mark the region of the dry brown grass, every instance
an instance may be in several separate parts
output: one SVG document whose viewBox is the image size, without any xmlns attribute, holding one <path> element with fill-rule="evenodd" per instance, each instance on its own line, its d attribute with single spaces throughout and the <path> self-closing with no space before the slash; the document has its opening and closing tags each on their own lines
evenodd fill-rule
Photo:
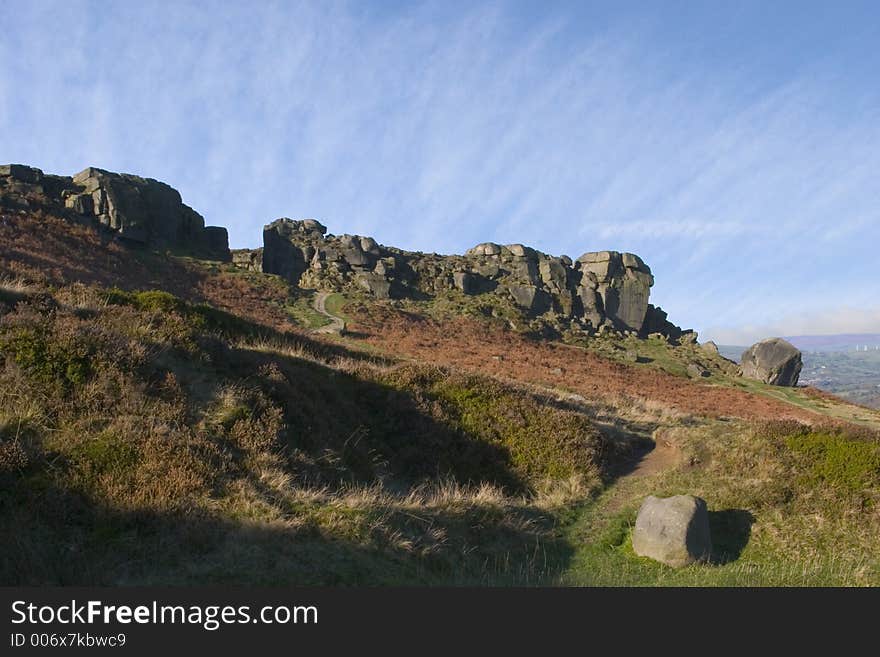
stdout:
<svg viewBox="0 0 880 657">
<path fill-rule="evenodd" d="M 294 334 L 233 334 L 238 325 L 223 323 L 220 331 L 192 307 L 165 295 L 125 295 L 75 282 L 53 290 L 23 285 L 22 297 L 0 311 L 0 474 L 6 494 L 0 496 L 1 571 L 5 582 L 106 583 L 157 581 L 221 581 L 230 574 L 240 582 L 256 582 L 271 577 L 293 582 L 377 581 L 383 568 L 394 581 L 536 578 L 544 566 L 535 561 L 535 545 L 543 556 L 560 550 L 553 512 L 576 498 L 591 494 L 597 487 L 601 437 L 586 420 L 571 423 L 577 412 L 544 406 L 534 392 L 476 380 L 442 369 L 401 365 Z M 511 428 L 521 432 L 516 448 L 529 459 L 525 438 L 547 418 L 570 427 L 547 458 L 560 469 L 541 473 L 542 461 L 517 462 L 504 444 L 507 437 L 486 431 L 493 424 L 462 425 L 461 414 L 473 397 L 491 405 L 477 413 L 516 411 Z M 268 552 L 274 553 L 282 573 L 265 567 Z M 543 450 L 554 441 L 536 433 L 535 445 Z"/>
<path fill-rule="evenodd" d="M 651 405 L 688 415 L 711 417 L 736 417 L 746 419 L 799 419 L 806 422 L 817 421 L 822 417 L 808 410 L 746 391 L 702 384 L 668 374 L 662 371 L 635 367 L 611 361 L 579 348 L 561 344 L 535 340 L 495 325 L 468 318 L 436 320 L 399 312 L 383 306 L 361 307 L 357 310 L 357 323 L 351 327 L 353 331 L 365 334 L 367 342 L 395 355 L 476 371 L 496 377 L 566 389 L 590 400 L 605 400 L 622 407 L 629 399 L 646 408 Z"/>
</svg>

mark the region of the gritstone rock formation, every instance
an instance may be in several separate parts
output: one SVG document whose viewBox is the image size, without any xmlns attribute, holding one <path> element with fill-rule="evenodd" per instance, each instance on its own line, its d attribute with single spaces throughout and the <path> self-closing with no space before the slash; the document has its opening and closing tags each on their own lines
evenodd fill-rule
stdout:
<svg viewBox="0 0 880 657">
<path fill-rule="evenodd" d="M 155 180 L 127 174 L 118 174 L 91 167 L 71 177 L 48 175 L 38 169 L 21 165 L 0 165 L 0 205 L 23 208 L 47 208 L 73 221 L 95 223 L 113 231 L 120 237 L 131 242 L 177 249 L 195 255 L 224 260 L 229 260 L 227 230 L 221 227 L 206 227 L 203 217 L 183 203 L 179 192 L 164 183 Z"/>
<path fill-rule="evenodd" d="M 303 287 L 328 290 L 359 289 L 379 298 L 420 298 L 455 289 L 467 295 L 501 295 L 532 317 L 548 315 L 577 321 L 592 331 L 612 329 L 643 335 L 658 333 L 674 339 L 681 338 L 683 331 L 666 320 L 666 313 L 648 303 L 650 288 L 654 282 L 649 267 L 636 255 L 611 251 L 587 253 L 574 262 L 566 256 L 554 257 L 520 244 L 502 245 L 491 243 L 480 244 L 460 256 L 445 256 L 404 251 L 379 245 L 373 238 L 353 235 L 328 236 L 326 227 L 312 219 L 297 221 L 282 217 L 264 227 L 264 246 L 261 256 L 252 251 L 235 252 L 233 261 L 249 270 L 262 257 L 262 271 L 279 275 Z"/>
<path fill-rule="evenodd" d="M 679 495 L 668 498 L 647 497 L 640 508 L 632 536 L 632 545 L 636 554 L 654 559 L 672 567 L 680 567 L 709 558 L 712 547 L 707 506 L 703 499 L 689 495 Z"/>
<path fill-rule="evenodd" d="M 43 210 L 72 222 L 95 225 L 128 242 L 211 259 L 230 261 L 244 270 L 277 274 L 296 286 L 327 291 L 357 290 L 379 299 L 425 299 L 456 290 L 467 296 L 476 296 L 482 312 L 533 320 L 535 325 L 557 331 L 570 328 L 592 334 L 613 331 L 642 336 L 658 334 L 675 341 L 694 342 L 697 336 L 670 323 L 665 312 L 649 303 L 650 289 L 654 281 L 649 267 L 635 254 L 603 251 L 585 253 L 575 261 L 566 256 L 551 256 L 521 244 L 482 243 L 460 255 L 444 255 L 410 252 L 380 245 L 372 238 L 355 235 L 330 235 L 319 221 L 279 219 L 263 227 L 263 249 L 229 251 L 226 228 L 206 226 L 202 216 L 185 204 L 176 190 L 157 180 L 90 167 L 71 177 L 44 174 L 40 169 L 15 164 L 0 166 L 0 207 Z"/>
<path fill-rule="evenodd" d="M 801 352 L 790 343 L 781 338 L 771 338 L 757 343 L 753 345 L 743 353 L 740 366 L 741 372 L 744 377 L 756 379 L 772 385 L 785 386 L 796 386 L 802 367 L 802 359 Z"/>
</svg>

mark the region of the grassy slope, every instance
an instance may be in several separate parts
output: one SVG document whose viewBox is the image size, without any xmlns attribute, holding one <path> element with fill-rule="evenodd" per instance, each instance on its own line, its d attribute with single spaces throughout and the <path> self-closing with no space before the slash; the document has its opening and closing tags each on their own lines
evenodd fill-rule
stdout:
<svg viewBox="0 0 880 657">
<path fill-rule="evenodd" d="M 600 487 L 620 449 L 580 413 L 545 404 L 530 391 L 433 367 L 401 364 L 278 331 L 157 291 L 134 293 L 75 284 L 50 290 L 6 285 L 0 315 L 0 541 L 0 571 L 4 583 L 105 583 L 214 581 L 315 583 L 492 582 L 538 581 L 568 549 L 555 530 L 557 508 Z"/>
<path fill-rule="evenodd" d="M 316 324 L 308 296 L 297 297 L 276 277 L 239 272 L 226 265 L 121 250 L 116 243 L 98 244 L 87 231 L 73 240 L 57 229 L 48 240 L 30 241 L 27 226 L 6 223 L 0 273 L 6 276 L 2 294 L 0 412 L 0 581 L 33 583 L 208 582 L 284 583 L 845 584 L 879 584 L 876 437 L 851 429 L 839 436 L 840 420 L 877 427 L 877 414 L 802 390 L 782 390 L 736 379 L 694 347 L 674 349 L 655 341 L 595 340 L 564 349 L 523 342 L 516 335 L 455 325 L 410 323 L 383 341 L 366 332 L 320 342 L 306 335 Z M 627 540 L 635 512 L 645 494 L 702 493 L 711 508 L 718 563 L 675 571 L 634 556 Z M 632 473 L 628 453 L 653 438 L 671 449 L 671 461 Z M 832 419 L 838 428 L 762 427 L 730 417 L 746 409 L 765 419 L 789 415 L 817 424 Z M 437 315 L 469 314 L 505 324 L 466 299 L 445 299 Z M 363 317 L 342 295 L 332 295 L 326 308 L 349 321 Z M 188 302 L 161 295 L 110 293 L 113 283 L 129 289 L 168 288 Z M 683 378 L 695 356 L 712 374 L 698 383 Z M 484 349 L 451 357 L 447 342 Z"/>
<path fill-rule="evenodd" d="M 585 499 L 567 514 L 560 536 L 573 548 L 572 560 L 550 582 L 583 585 L 855 585 L 880 583 L 880 561 L 875 547 L 880 539 L 880 516 L 876 505 L 880 496 L 880 442 L 874 430 L 880 427 L 880 414 L 809 389 L 777 388 L 738 378 L 728 363 L 696 346 L 672 347 L 661 341 L 599 338 L 580 343 L 583 348 L 635 370 L 661 370 L 675 376 L 681 391 L 688 385 L 687 364 L 696 361 L 711 373 L 698 381 L 702 388 L 730 389 L 750 396 L 756 409 L 760 399 L 775 400 L 766 418 L 786 417 L 785 408 L 813 426 L 794 423 L 757 424 L 723 417 L 702 417 L 658 407 L 648 391 L 646 400 L 605 396 L 605 416 L 609 415 L 664 442 L 672 441 L 676 458 L 659 470 L 623 476 L 612 482 L 594 499 Z M 699 494 L 709 501 L 717 552 L 714 563 L 676 571 L 634 555 L 628 538 L 640 502 L 649 494 L 669 495 L 682 493 Z M 463 358 L 472 344 L 461 330 L 420 331 L 410 343 L 389 322 L 386 348 L 404 343 L 403 350 L 420 358 L 433 357 L 474 369 L 481 363 L 483 370 L 558 387 L 552 376 L 538 372 L 550 354 L 516 355 L 526 347 L 502 332 L 495 346 L 492 330 L 478 336 L 486 349 Z M 466 343 L 455 351 L 442 341 L 447 333 Z M 487 355 L 496 352 L 505 356 L 500 362 Z M 586 410 L 596 419 L 598 405 Z M 570 370 L 566 374 L 577 379 L 583 374 Z M 375 335 L 384 330 L 368 323 Z"/>
</svg>

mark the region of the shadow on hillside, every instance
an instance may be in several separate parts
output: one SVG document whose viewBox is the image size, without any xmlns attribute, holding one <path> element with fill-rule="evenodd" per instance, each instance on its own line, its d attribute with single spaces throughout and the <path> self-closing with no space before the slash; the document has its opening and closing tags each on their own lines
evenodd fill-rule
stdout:
<svg viewBox="0 0 880 657">
<path fill-rule="evenodd" d="M 751 528 L 755 520 L 753 514 L 746 510 L 736 509 L 727 509 L 718 511 L 709 511 L 709 518 L 710 529 L 713 547 L 711 561 L 715 565 L 723 565 L 735 561 L 739 558 L 750 540 Z"/>
<path fill-rule="evenodd" d="M 257 585 L 270 586 L 437 585 L 532 585 L 547 581 L 565 568 L 572 556 L 569 546 L 548 532 L 540 536 L 533 530 L 538 526 L 551 527 L 552 518 L 530 509 L 516 523 L 495 523 L 486 513 L 470 510 L 435 512 L 429 510 L 385 515 L 383 528 L 371 519 L 368 530 L 343 531 L 315 524 L 306 514 L 283 521 L 233 520 L 197 510 L 172 512 L 111 510 L 61 487 L 44 486 L 30 491 L 21 479 L 0 495 L 0 585 Z M 438 544 L 435 537 L 443 532 L 448 539 Z M 374 509 L 374 518 L 384 513 L 384 509 Z"/>
<path fill-rule="evenodd" d="M 293 469 L 306 472 L 308 480 L 328 485 L 385 483 L 409 486 L 427 480 L 448 480 L 464 485 L 476 485 L 486 482 L 503 487 L 508 493 L 526 493 L 530 487 L 515 471 L 511 454 L 507 448 L 456 429 L 435 416 L 437 406 L 417 389 L 398 388 L 370 379 L 368 373 L 357 375 L 319 363 L 283 355 L 231 348 L 224 359 L 237 378 L 256 380 L 255 373 L 275 371 L 275 376 L 259 378 L 261 386 L 284 410 L 287 447 L 315 456 L 309 464 L 297 463 Z"/>
<path fill-rule="evenodd" d="M 611 453 L 607 455 L 603 470 L 603 478 L 607 485 L 634 472 L 645 457 L 653 451 L 656 445 L 652 436 L 661 424 L 655 422 L 631 420 L 620 416 L 608 417 L 607 409 L 590 403 L 586 400 L 550 399 L 544 403 L 559 409 L 573 411 L 587 415 L 612 447 Z"/>
</svg>

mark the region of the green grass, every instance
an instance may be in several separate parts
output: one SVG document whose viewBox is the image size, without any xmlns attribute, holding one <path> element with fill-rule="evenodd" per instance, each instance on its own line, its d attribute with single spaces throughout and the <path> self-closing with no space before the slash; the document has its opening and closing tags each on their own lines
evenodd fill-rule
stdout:
<svg viewBox="0 0 880 657">
<path fill-rule="evenodd" d="M 325 302 L 325 309 L 332 315 L 344 319 L 348 319 L 344 313 L 344 310 L 349 301 L 345 295 L 339 293 L 335 293 L 328 296 Z"/>
<path fill-rule="evenodd" d="M 617 477 L 626 450 L 619 435 L 586 412 L 560 407 L 544 392 L 424 364 L 391 362 L 340 343 L 314 342 L 300 335 L 263 332 L 236 316 L 159 291 L 59 290 L 53 299 L 24 297 L 0 311 L 0 582 L 40 584 L 200 583 L 309 584 L 846 585 L 880 584 L 878 503 L 880 499 L 880 446 L 872 432 L 783 424 L 759 426 L 658 414 L 662 437 L 677 446 L 680 463 L 651 475 Z M 698 494 L 708 500 L 716 554 L 712 563 L 675 570 L 634 555 L 629 537 L 638 507 L 646 495 Z M 615 352 L 637 347 L 646 367 L 677 368 L 698 352 L 653 341 L 635 345 L 608 339 L 594 342 Z M 640 410 L 609 404 L 602 414 L 645 422 Z M 795 403 L 825 405 L 800 390 L 767 391 Z M 342 314 L 347 298 L 333 294 L 326 305 L 332 314 Z M 62 300 L 89 299 L 88 313 Z"/>
<path fill-rule="evenodd" d="M 330 323 L 330 319 L 318 312 L 313 306 L 314 298 L 314 294 L 304 294 L 292 300 L 286 307 L 286 311 L 296 323 L 298 325 L 308 329 L 317 329 Z"/>
<path fill-rule="evenodd" d="M 880 535 L 880 526 L 874 508 L 878 495 L 877 443 L 844 434 L 814 433 L 802 427 L 786 425 L 753 428 L 725 423 L 708 423 L 693 432 L 678 431 L 674 437 L 682 453 L 682 465 L 656 475 L 621 480 L 579 511 L 578 517 L 562 530 L 568 542 L 578 547 L 566 571 L 557 582 L 570 585 L 699 586 L 808 586 L 877 585 L 880 581 L 880 561 L 875 548 Z M 631 534 L 639 504 L 649 494 L 664 496 L 685 493 L 701 495 L 709 505 L 714 552 L 712 562 L 674 569 L 636 555 L 631 547 Z"/>
<path fill-rule="evenodd" d="M 343 347 L 278 333 L 254 335 L 243 320 L 159 291 L 137 292 L 78 288 L 60 291 L 54 313 L 44 313 L 24 299 L 0 314 L 0 583 L 86 584 L 235 582 L 244 584 L 523 583 L 542 581 L 560 568 L 570 548 L 554 531 L 562 498 L 587 494 L 599 484 L 603 440 L 586 417 L 545 406 L 529 392 L 478 377 L 463 377 L 431 367 L 395 365 Z M 82 381 L 71 381 L 67 361 L 88 346 L 89 370 Z"/>
</svg>

